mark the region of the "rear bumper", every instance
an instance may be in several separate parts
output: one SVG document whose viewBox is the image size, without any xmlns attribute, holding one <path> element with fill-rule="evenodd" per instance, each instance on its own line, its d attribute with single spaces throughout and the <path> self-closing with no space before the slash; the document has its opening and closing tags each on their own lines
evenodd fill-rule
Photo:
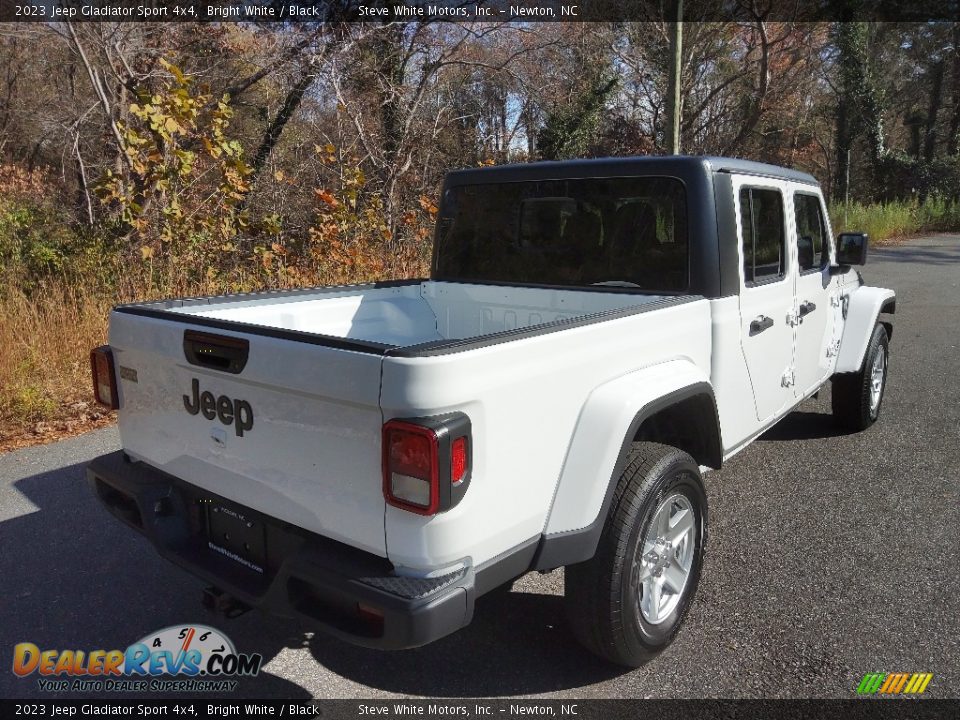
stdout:
<svg viewBox="0 0 960 720">
<path fill-rule="evenodd" d="M 140 462 L 132 462 L 120 451 L 93 459 L 87 467 L 87 477 L 95 494 L 112 514 L 148 538 L 162 556 L 245 603 L 279 615 L 301 617 L 329 633 L 354 644 L 383 649 L 403 649 L 424 645 L 465 627 L 472 619 L 475 594 L 473 569 L 468 567 L 442 577 L 425 579 L 396 576 L 390 563 L 385 559 L 308 532 L 209 493 Z M 206 531 L 206 505 L 222 502 L 242 510 L 243 514 L 264 525 L 266 559 L 258 572 L 210 548 Z"/>
</svg>

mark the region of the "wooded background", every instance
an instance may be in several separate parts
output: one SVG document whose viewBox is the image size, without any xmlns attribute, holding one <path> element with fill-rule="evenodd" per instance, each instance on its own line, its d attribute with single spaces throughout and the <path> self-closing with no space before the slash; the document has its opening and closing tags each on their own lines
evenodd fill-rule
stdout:
<svg viewBox="0 0 960 720">
<path fill-rule="evenodd" d="M 443 175 L 452 168 L 562 158 L 664 153 L 670 61 L 668 23 L 593 23 L 491 24 L 445 22 L 418 24 L 137 24 L 109 23 L 0 25 L 0 344 L 20 347 L 0 354 L 0 430 L 4 417 L 49 418 L 64 410 L 61 396 L 81 371 L 90 341 L 102 336 L 107 305 L 118 300 L 421 275 L 427 271 L 433 216 Z M 829 193 L 834 220 L 881 236 L 960 227 L 960 23 L 791 23 L 759 16 L 739 22 L 687 22 L 683 26 L 681 144 L 684 153 L 738 156 L 796 167 L 816 174 Z M 41 355 L 66 355 L 59 385 L 35 381 Z M 33 334 L 51 336 L 59 326 L 67 339 L 23 340 Z"/>
<path fill-rule="evenodd" d="M 444 174 L 451 168 L 544 159 L 663 153 L 669 66 L 668 23 L 582 24 L 533 24 L 80 24 L 12 25 L 0 28 L 0 261 L 22 283 L 69 270 L 71 264 L 121 258 L 113 268 L 97 267 L 97 276 L 136 270 L 140 290 L 237 289 L 252 282 L 295 282 L 322 277 L 421 269 L 430 237 L 430 215 Z M 960 23 L 785 23 L 756 18 L 753 22 L 684 24 L 681 141 L 685 153 L 740 156 L 801 168 L 815 173 L 836 202 L 845 198 L 848 157 L 850 199 L 866 202 L 960 196 Z"/>
</svg>

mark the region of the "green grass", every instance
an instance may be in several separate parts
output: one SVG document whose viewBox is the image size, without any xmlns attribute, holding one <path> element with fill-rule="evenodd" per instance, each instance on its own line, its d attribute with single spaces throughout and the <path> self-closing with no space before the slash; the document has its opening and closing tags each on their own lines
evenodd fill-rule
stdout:
<svg viewBox="0 0 960 720">
<path fill-rule="evenodd" d="M 939 232 L 960 231 L 960 201 L 929 197 L 922 203 L 915 201 L 898 201 L 874 204 L 848 203 L 836 203 L 830 207 L 831 221 L 835 234 L 846 231 L 867 232 L 873 243 L 928 232 Z"/>
</svg>

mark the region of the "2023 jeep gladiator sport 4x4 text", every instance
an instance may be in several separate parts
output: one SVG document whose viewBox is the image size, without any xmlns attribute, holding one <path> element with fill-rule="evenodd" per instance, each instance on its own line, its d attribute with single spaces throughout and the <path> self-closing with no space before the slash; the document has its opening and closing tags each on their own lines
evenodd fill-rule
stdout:
<svg viewBox="0 0 960 720">
<path fill-rule="evenodd" d="M 866 286 L 853 267 L 866 259 L 866 235 L 832 235 L 818 183 L 808 174 L 763 164 L 718 158 L 648 157 L 515 165 L 453 172 L 444 185 L 430 279 L 124 305 L 111 312 L 109 344 L 91 353 L 97 400 L 118 409 L 122 450 L 91 461 L 87 477 L 107 509 L 152 541 L 160 554 L 215 586 L 221 600 L 307 618 L 316 626 L 358 644 L 384 648 L 418 647 L 469 624 L 476 598 L 528 572 L 565 566 L 566 605 L 574 633 L 589 649 L 619 664 L 638 665 L 669 644 L 682 622 L 698 583 L 707 530 L 707 496 L 701 474 L 736 453 L 831 379 L 834 414 L 848 428 L 861 431 L 876 420 L 883 399 L 891 324 L 896 295 L 890 290 Z"/>
</svg>

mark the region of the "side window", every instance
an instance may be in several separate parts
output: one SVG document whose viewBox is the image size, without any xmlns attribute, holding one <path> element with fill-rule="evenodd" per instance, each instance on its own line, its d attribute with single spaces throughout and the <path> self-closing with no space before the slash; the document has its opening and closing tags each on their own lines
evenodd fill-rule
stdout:
<svg viewBox="0 0 960 720">
<path fill-rule="evenodd" d="M 794 201 L 796 220 L 799 268 L 800 272 L 822 268 L 827 262 L 828 256 L 826 250 L 825 225 L 819 198 L 813 195 L 805 194 L 794 194 Z"/>
<path fill-rule="evenodd" d="M 785 277 L 786 259 L 783 199 L 779 190 L 752 188 L 742 188 L 740 194 L 740 203 L 745 283 L 750 284 L 779 279 Z"/>
</svg>

